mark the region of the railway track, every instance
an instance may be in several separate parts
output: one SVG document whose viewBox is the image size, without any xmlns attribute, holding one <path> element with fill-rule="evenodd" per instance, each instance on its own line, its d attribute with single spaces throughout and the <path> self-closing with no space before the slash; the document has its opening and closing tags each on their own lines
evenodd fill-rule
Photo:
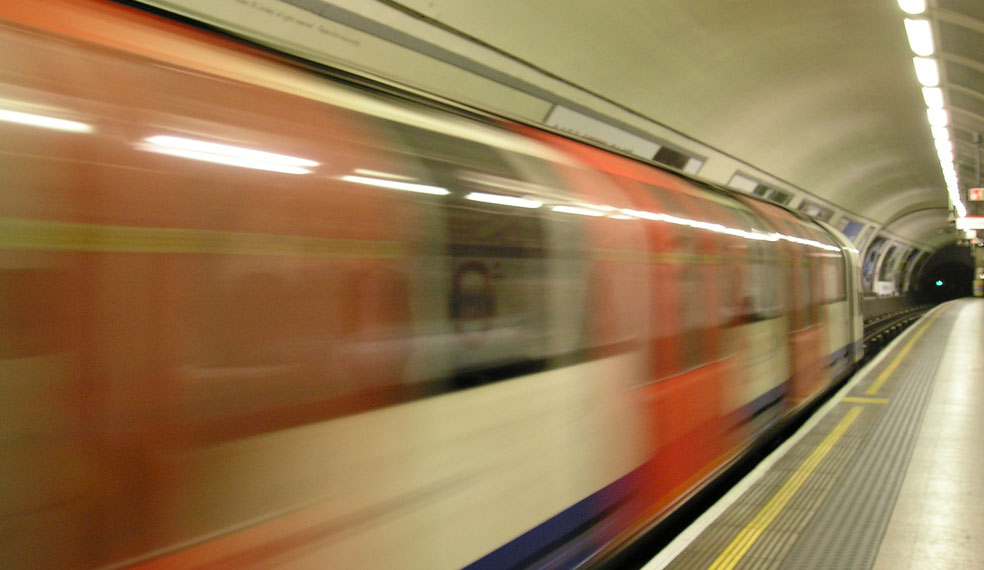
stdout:
<svg viewBox="0 0 984 570">
<path fill-rule="evenodd" d="M 879 315 L 864 321 L 863 346 L 866 360 L 877 353 L 916 320 L 933 307 L 933 305 L 920 305 L 901 310 Z"/>
</svg>

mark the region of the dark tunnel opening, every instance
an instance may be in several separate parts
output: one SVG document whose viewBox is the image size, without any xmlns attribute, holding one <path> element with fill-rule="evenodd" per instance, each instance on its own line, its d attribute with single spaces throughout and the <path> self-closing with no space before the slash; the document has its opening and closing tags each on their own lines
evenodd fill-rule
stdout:
<svg viewBox="0 0 984 570">
<path fill-rule="evenodd" d="M 922 274 L 917 296 L 920 303 L 938 303 L 958 298 L 972 295 L 973 267 L 962 262 L 945 262 L 930 268 Z"/>
</svg>

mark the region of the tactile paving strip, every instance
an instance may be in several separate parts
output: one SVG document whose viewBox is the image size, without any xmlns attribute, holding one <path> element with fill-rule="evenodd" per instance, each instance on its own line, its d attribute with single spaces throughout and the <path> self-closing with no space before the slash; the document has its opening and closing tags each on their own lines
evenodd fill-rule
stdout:
<svg viewBox="0 0 984 570">
<path fill-rule="evenodd" d="M 812 569 L 865 570 L 872 568 L 912 453 L 953 319 L 942 313 L 936 322 L 925 322 L 931 329 L 899 364 L 875 398 L 865 397 L 864 391 L 900 351 L 901 343 L 850 392 L 855 401 L 839 403 L 756 483 L 666 568 L 675 570 L 712 568 L 716 570 Z M 761 514 L 768 509 L 796 477 L 806 477 L 765 525 L 760 522 Z M 807 475 L 802 475 L 802 468 L 837 429 L 843 432 Z M 738 548 L 739 555 L 733 555 L 736 543 L 752 535 L 755 541 Z"/>
</svg>

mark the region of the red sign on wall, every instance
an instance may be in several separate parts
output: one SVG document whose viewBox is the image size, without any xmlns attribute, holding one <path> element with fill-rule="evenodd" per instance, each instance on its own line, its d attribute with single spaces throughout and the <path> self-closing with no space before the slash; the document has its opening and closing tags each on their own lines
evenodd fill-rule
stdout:
<svg viewBox="0 0 984 570">
<path fill-rule="evenodd" d="M 968 191 L 968 201 L 984 201 L 984 188 L 970 188 Z"/>
</svg>

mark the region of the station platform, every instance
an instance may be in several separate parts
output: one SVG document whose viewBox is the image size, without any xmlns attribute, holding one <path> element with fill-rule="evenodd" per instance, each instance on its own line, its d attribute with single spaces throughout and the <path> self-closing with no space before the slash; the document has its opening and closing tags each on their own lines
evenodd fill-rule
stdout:
<svg viewBox="0 0 984 570">
<path fill-rule="evenodd" d="M 935 307 L 871 361 L 786 442 L 654 558 L 643 570 L 673 569 L 874 569 L 879 570 L 984 568 L 984 411 L 984 299 L 966 298 Z"/>
</svg>

